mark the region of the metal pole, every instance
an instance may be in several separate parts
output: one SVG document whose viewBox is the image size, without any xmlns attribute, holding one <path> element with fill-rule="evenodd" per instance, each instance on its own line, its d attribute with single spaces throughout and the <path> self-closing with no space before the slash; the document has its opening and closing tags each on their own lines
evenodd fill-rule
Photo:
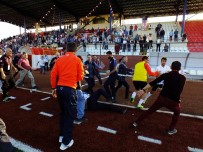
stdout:
<svg viewBox="0 0 203 152">
<path fill-rule="evenodd" d="M 61 12 L 59 10 L 59 32 L 61 35 Z"/>
<path fill-rule="evenodd" d="M 24 27 L 25 39 L 25 44 L 27 44 L 26 29 L 26 16 L 24 16 Z"/>
<path fill-rule="evenodd" d="M 110 36 L 112 32 L 112 9 L 110 7 Z"/>
<path fill-rule="evenodd" d="M 185 24 L 185 20 L 186 10 L 187 4 L 187 0 L 184 0 L 183 16 L 182 25 L 181 36 L 184 32 Z"/>
</svg>

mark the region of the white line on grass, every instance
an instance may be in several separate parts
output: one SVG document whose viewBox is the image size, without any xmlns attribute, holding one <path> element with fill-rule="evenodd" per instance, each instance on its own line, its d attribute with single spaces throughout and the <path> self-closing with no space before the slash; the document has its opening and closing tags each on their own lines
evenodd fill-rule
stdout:
<svg viewBox="0 0 203 152">
<path fill-rule="evenodd" d="M 40 99 L 42 100 L 42 101 L 50 99 L 52 97 L 47 97 L 45 98 Z"/>
<path fill-rule="evenodd" d="M 113 105 L 125 107 L 134 109 L 137 107 L 133 106 L 125 105 L 116 103 L 112 103 L 100 101 L 98 101 L 98 102 L 106 104 L 112 104 Z M 203 121 L 203 116 L 198 115 L 194 115 L 181 113 L 180 115 L 184 117 L 189 117 L 198 119 L 202 119 Z M 157 112 L 169 114 L 174 114 L 171 112 L 167 111 L 157 110 Z M 53 94 L 50 92 L 46 92 L 37 90 L 36 92 L 38 92 L 46 94 Z M 20 87 L 17 87 L 20 89 L 29 90 L 31 89 Z M 148 110 L 148 108 L 143 108 L 143 110 Z"/>
<path fill-rule="evenodd" d="M 98 126 L 97 129 L 98 130 L 106 132 L 113 134 L 116 134 L 118 132 L 116 130 L 112 130 L 112 129 L 100 126 Z"/>
<path fill-rule="evenodd" d="M 43 152 L 41 150 L 37 149 L 34 148 L 26 144 L 11 137 L 10 136 L 10 141 L 14 147 L 15 147 L 20 150 L 22 150 L 24 152 Z"/>
<path fill-rule="evenodd" d="M 141 140 L 152 143 L 161 145 L 162 144 L 161 140 L 159 140 L 147 137 L 143 136 L 138 136 L 138 139 Z"/>
<path fill-rule="evenodd" d="M 188 150 L 191 152 L 203 152 L 203 149 L 196 148 L 190 147 L 188 145 Z"/>
<path fill-rule="evenodd" d="M 49 117 L 53 117 L 53 114 L 48 113 L 44 112 L 40 112 L 39 114 Z"/>
<path fill-rule="evenodd" d="M 27 106 L 29 106 L 33 104 L 31 103 L 30 103 L 22 106 L 20 106 L 21 109 L 29 111 L 30 110 L 32 109 Z"/>
</svg>

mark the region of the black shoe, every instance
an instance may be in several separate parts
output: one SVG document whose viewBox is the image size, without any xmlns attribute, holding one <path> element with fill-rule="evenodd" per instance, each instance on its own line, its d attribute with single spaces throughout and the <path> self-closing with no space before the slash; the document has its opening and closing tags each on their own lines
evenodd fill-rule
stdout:
<svg viewBox="0 0 203 152">
<path fill-rule="evenodd" d="M 33 87 L 31 88 L 37 90 L 37 86 L 35 86 Z"/>
</svg>

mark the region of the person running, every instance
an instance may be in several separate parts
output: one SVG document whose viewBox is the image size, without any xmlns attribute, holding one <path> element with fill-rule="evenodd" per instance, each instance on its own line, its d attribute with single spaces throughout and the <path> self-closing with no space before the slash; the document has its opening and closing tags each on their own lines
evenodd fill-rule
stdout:
<svg viewBox="0 0 203 152">
<path fill-rule="evenodd" d="M 118 85 L 116 87 L 116 92 L 117 92 L 119 88 L 123 85 L 126 87 L 125 95 L 125 99 L 128 99 L 129 97 L 129 88 L 130 88 L 128 83 L 127 82 L 125 78 L 125 75 L 130 74 L 131 71 L 132 73 L 132 69 L 131 69 L 126 66 L 126 64 L 128 61 L 128 60 L 127 56 L 123 56 L 120 63 L 118 67 Z"/>
<path fill-rule="evenodd" d="M 30 78 L 31 82 L 31 85 L 32 89 L 37 89 L 35 82 L 34 76 L 33 75 L 31 71 L 32 71 L 32 67 L 30 65 L 28 58 L 28 54 L 25 52 L 23 52 L 22 56 L 18 63 L 18 68 L 19 66 L 20 72 L 19 70 L 20 75 L 19 79 L 16 81 L 15 86 L 17 86 L 22 83 L 26 75 Z"/>
<path fill-rule="evenodd" d="M 178 61 L 173 61 L 171 65 L 171 69 L 172 71 L 168 73 L 165 73 L 160 76 L 148 84 L 141 90 L 137 92 L 138 96 L 142 96 L 145 93 L 147 89 L 149 89 L 154 86 L 159 82 L 164 81 L 164 85 L 162 90 L 159 96 L 158 97 L 149 109 L 139 116 L 133 124 L 134 128 L 135 127 L 139 126 L 142 121 L 153 113 L 157 110 L 163 107 L 164 107 L 168 109 L 173 112 L 172 120 L 167 133 L 170 135 L 177 133 L 176 125 L 178 121 L 180 114 L 180 96 L 183 90 L 185 83 L 186 79 L 184 75 L 178 73 L 181 68 L 181 63 Z"/>
<path fill-rule="evenodd" d="M 74 142 L 72 133 L 73 129 L 73 125 L 74 117 L 76 113 L 77 109 L 76 108 L 77 104 L 76 99 L 76 92 L 77 82 L 81 81 L 82 80 L 84 76 L 84 72 L 83 65 L 80 59 L 75 55 L 77 48 L 77 47 L 76 43 L 71 43 L 71 42 L 67 44 L 67 52 L 62 57 L 58 58 L 51 72 L 51 78 L 52 96 L 56 98 L 57 97 L 59 104 L 61 112 L 60 115 L 60 131 L 59 142 L 61 143 L 60 148 L 61 150 L 65 150 L 73 145 Z"/>
<path fill-rule="evenodd" d="M 18 71 L 17 68 L 14 67 L 12 63 L 12 51 L 9 47 L 8 49 L 7 47 L 6 52 L 0 59 L 0 68 L 1 76 L 1 80 L 3 83 L 2 89 L 3 93 L 3 101 L 5 102 L 9 102 L 11 98 L 8 94 L 8 91 L 14 87 L 15 86 L 14 77 L 13 79 L 12 69 L 14 69 L 16 73 Z"/>
<path fill-rule="evenodd" d="M 99 67 L 94 61 L 93 63 L 92 57 L 93 56 L 89 55 L 87 56 L 88 60 L 84 62 L 84 64 L 87 68 L 88 74 L 86 74 L 85 79 L 86 83 L 87 81 L 88 87 L 89 88 L 85 89 L 85 93 L 86 92 L 90 94 L 93 92 L 93 88 L 95 85 L 95 81 L 94 76 L 96 76 L 96 69 L 100 68 Z"/>
<path fill-rule="evenodd" d="M 149 60 L 148 56 L 143 56 L 142 59 L 143 60 L 139 62 L 135 65 L 133 79 L 133 85 L 134 83 L 135 90 L 139 90 L 143 89 L 143 88 L 147 83 L 147 73 L 150 76 L 156 76 L 160 73 L 158 71 L 154 72 L 152 72 L 149 64 Z M 137 106 L 137 108 L 143 108 L 142 104 L 144 103 L 146 94 L 147 92 L 141 96 Z M 133 102 L 132 100 L 131 102 Z"/>
<path fill-rule="evenodd" d="M 104 85 L 104 87 L 110 99 L 111 97 L 112 99 L 115 103 L 116 99 L 115 97 L 116 93 L 115 84 L 117 77 L 116 63 L 116 59 L 113 56 L 111 51 L 106 52 L 107 56 L 108 54 L 108 59 L 110 60 L 109 69 L 110 72 L 109 72 L 105 75 L 109 76 L 105 82 Z M 109 87 L 110 85 L 111 91 L 110 93 Z"/>
</svg>

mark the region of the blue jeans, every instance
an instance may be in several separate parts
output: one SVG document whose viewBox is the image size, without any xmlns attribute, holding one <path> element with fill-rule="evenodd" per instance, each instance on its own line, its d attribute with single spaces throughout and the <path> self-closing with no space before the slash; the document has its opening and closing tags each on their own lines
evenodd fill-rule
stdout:
<svg viewBox="0 0 203 152">
<path fill-rule="evenodd" d="M 45 66 L 40 66 L 40 73 L 43 74 L 45 73 Z"/>
<path fill-rule="evenodd" d="M 57 97 L 59 104 L 61 112 L 60 115 L 60 136 L 63 136 L 63 141 L 62 139 L 63 144 L 67 145 L 73 139 L 72 135 L 73 127 L 73 122 L 75 118 L 76 114 L 76 107 L 77 105 L 76 100 L 77 102 L 76 90 L 72 88 L 64 86 L 57 86 L 56 90 L 57 92 Z"/>
<path fill-rule="evenodd" d="M 80 90 L 76 90 L 77 98 L 77 119 L 80 119 L 84 117 L 85 103 L 85 99 L 82 91 Z"/>
</svg>

